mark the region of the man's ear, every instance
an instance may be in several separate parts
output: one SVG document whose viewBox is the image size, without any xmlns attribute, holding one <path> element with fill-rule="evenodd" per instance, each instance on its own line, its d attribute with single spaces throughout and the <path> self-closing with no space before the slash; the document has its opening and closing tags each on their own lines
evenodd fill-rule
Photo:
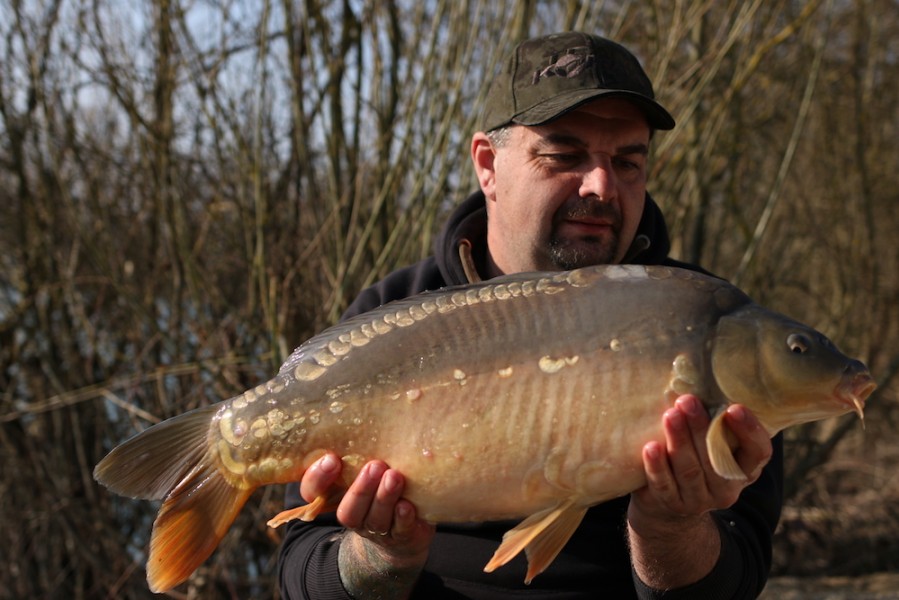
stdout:
<svg viewBox="0 0 899 600">
<path fill-rule="evenodd" d="M 488 200 L 494 199 L 495 193 L 495 170 L 494 165 L 496 157 L 496 150 L 485 132 L 476 132 L 472 137 L 470 152 L 476 175 L 482 190 Z"/>
</svg>

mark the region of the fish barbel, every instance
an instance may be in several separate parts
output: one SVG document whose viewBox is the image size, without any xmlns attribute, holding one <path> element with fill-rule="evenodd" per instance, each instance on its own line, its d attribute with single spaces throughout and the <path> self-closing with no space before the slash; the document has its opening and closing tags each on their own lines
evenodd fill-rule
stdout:
<svg viewBox="0 0 899 600">
<path fill-rule="evenodd" d="M 876 386 L 865 365 L 840 353 L 824 334 L 759 306 L 741 291 L 721 280 L 677 268 L 599 265 L 569 272 L 524 274 L 424 294 L 385 305 L 322 332 L 298 347 L 273 379 L 227 401 L 177 416 L 147 429 L 114 449 L 95 468 L 94 477 L 117 494 L 164 501 L 153 527 L 147 571 L 151 590 L 166 591 L 186 579 L 213 551 L 253 491 L 262 485 L 299 481 L 307 468 L 328 450 L 342 456 L 344 484 L 348 486 L 368 460 L 381 459 L 406 477 L 405 495 L 423 519 L 433 522 L 472 522 L 524 518 L 505 538 L 485 570 L 498 568 L 523 549 L 528 551 L 528 581 L 550 564 L 591 506 L 645 486 L 641 449 L 650 440 L 665 440 L 661 416 L 682 393 L 698 395 L 713 417 L 706 442 L 713 467 L 724 478 L 745 478 L 729 449 L 723 408 L 737 402 L 751 409 L 772 436 L 788 426 L 855 411 L 862 419 L 864 403 Z M 336 508 L 333 496 L 281 513 L 269 523 L 274 526 L 294 518 L 311 520 L 322 511 Z"/>
</svg>

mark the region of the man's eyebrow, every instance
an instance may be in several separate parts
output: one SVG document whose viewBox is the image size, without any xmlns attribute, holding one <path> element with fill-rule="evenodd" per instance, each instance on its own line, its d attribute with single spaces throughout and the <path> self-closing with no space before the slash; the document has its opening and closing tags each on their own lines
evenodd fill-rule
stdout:
<svg viewBox="0 0 899 600">
<path fill-rule="evenodd" d="M 627 145 L 617 148 L 617 154 L 622 155 L 638 154 L 645 155 L 649 155 L 649 148 L 647 144 L 639 143 L 635 144 Z"/>
<path fill-rule="evenodd" d="M 577 136 L 569 134 L 557 132 L 552 132 L 538 138 L 536 145 L 539 147 L 543 147 L 553 145 L 562 145 L 573 146 L 583 148 L 587 147 L 587 142 L 581 138 Z"/>
<path fill-rule="evenodd" d="M 538 149 L 556 145 L 563 145 L 581 148 L 587 148 L 589 145 L 587 141 L 580 137 L 569 134 L 557 132 L 553 132 L 540 137 L 535 144 Z M 629 155 L 634 154 L 645 155 L 649 155 L 649 148 L 647 144 L 641 143 L 635 143 L 622 146 L 616 148 L 616 155 Z"/>
</svg>

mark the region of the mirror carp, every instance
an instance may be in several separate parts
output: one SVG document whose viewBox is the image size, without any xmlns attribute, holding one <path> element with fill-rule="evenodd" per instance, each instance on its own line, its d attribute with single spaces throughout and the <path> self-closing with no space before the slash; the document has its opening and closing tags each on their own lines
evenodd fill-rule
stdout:
<svg viewBox="0 0 899 600">
<path fill-rule="evenodd" d="M 528 554 L 527 582 L 551 564 L 590 506 L 630 493 L 646 484 L 640 449 L 651 440 L 663 441 L 662 414 L 683 394 L 696 394 L 713 417 L 706 442 L 713 467 L 723 478 L 746 478 L 731 454 L 723 413 L 728 404 L 739 403 L 753 411 L 771 436 L 789 426 L 852 412 L 863 418 L 864 403 L 876 386 L 865 364 L 845 356 L 819 331 L 755 304 L 746 294 L 722 280 L 673 267 L 606 265 L 565 272 L 520 274 L 423 294 L 385 305 L 328 329 L 298 347 L 273 379 L 226 401 L 186 413 L 156 424 L 115 448 L 95 467 L 94 478 L 119 495 L 164 501 L 153 527 L 147 571 L 152 590 L 166 591 L 183 581 L 212 553 L 253 491 L 263 485 L 300 481 L 305 470 L 327 450 L 341 455 L 346 486 L 368 460 L 379 458 L 405 475 L 405 497 L 416 506 L 419 517 L 432 522 L 472 522 L 524 518 L 509 532 L 485 570 L 493 571 L 524 549 Z M 273 527 L 295 518 L 307 520 L 335 507 L 340 494 L 283 512 L 269 522 Z"/>
</svg>

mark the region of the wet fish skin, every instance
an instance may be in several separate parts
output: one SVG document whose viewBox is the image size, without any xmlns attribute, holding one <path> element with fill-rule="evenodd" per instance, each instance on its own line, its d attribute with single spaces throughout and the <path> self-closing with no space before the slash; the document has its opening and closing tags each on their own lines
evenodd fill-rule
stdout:
<svg viewBox="0 0 899 600">
<path fill-rule="evenodd" d="M 713 465 L 725 477 L 745 477 L 732 458 L 721 416 L 727 403 L 740 402 L 754 411 L 771 435 L 791 425 L 855 410 L 859 415 L 875 384 L 863 364 L 845 357 L 819 332 L 756 305 L 744 293 L 720 280 L 687 271 L 661 267 L 603 266 L 562 273 L 525 274 L 423 295 L 393 303 L 320 333 L 298 348 L 272 380 L 230 400 L 165 421 L 115 448 L 95 469 L 95 477 L 115 492 L 129 496 L 164 500 L 152 537 L 147 579 L 155 592 L 170 589 L 186 578 L 212 552 L 250 494 L 259 486 L 300 480 L 305 469 L 328 449 L 343 457 L 345 485 L 350 483 L 365 462 L 378 457 L 405 474 L 407 497 L 425 520 L 450 522 L 527 518 L 507 535 L 487 570 L 495 569 L 523 549 L 529 552 L 528 580 L 548 566 L 590 506 L 645 485 L 640 449 L 651 439 L 662 440 L 661 415 L 681 393 L 695 393 L 715 416 L 707 441 Z M 272 525 L 294 518 L 310 519 L 333 506 L 337 498 L 322 498 L 302 508 L 280 514 Z"/>
</svg>

